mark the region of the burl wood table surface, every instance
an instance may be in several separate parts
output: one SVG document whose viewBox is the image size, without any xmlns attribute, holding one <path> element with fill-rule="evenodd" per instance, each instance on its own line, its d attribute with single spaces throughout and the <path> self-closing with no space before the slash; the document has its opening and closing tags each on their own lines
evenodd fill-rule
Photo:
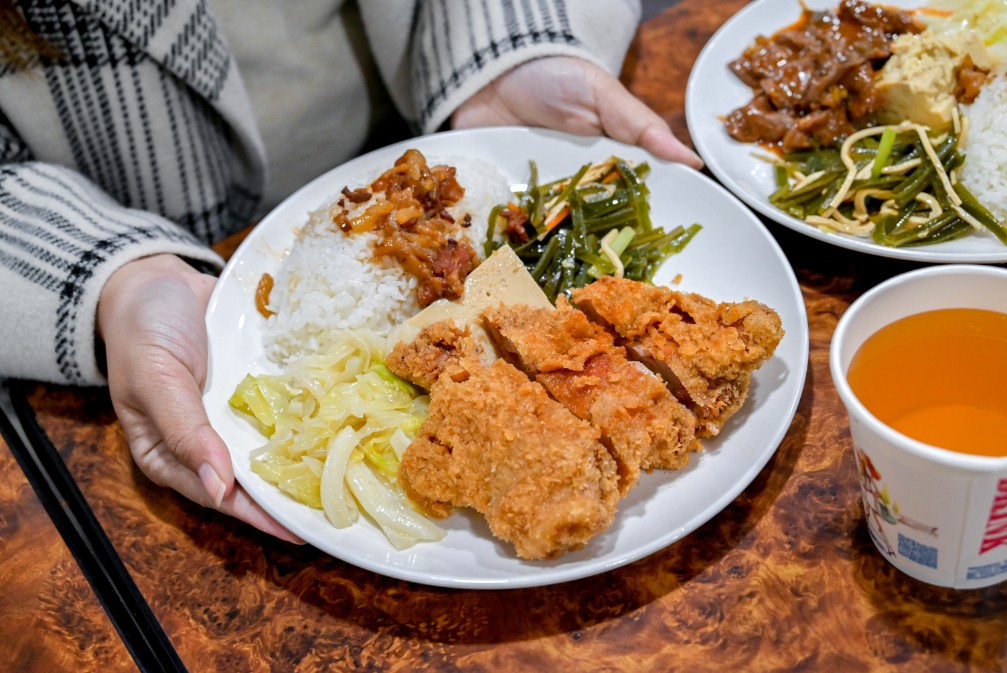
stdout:
<svg viewBox="0 0 1007 673">
<path fill-rule="evenodd" d="M 810 322 L 811 364 L 797 414 L 775 457 L 738 499 L 695 533 L 646 559 L 599 576 L 545 588 L 485 592 L 436 589 L 386 578 L 338 561 L 314 549 L 284 544 L 153 485 L 135 469 L 105 393 L 36 385 L 30 391 L 32 406 L 181 661 L 192 671 L 733 671 L 1007 671 L 1007 585 L 964 593 L 927 586 L 898 573 L 874 550 L 864 524 L 846 419 L 828 373 L 828 346 L 838 318 L 859 293 L 912 265 L 846 252 L 769 224 L 798 274 Z M 0 671 L 126 671 L 138 668 L 74 560 L 54 529 L 5 445 L 0 448 Z M 741 0 L 684 0 L 643 23 L 623 72 L 624 81 L 688 138 L 683 112 L 685 84 L 694 58 L 717 27 L 745 3 Z"/>
</svg>

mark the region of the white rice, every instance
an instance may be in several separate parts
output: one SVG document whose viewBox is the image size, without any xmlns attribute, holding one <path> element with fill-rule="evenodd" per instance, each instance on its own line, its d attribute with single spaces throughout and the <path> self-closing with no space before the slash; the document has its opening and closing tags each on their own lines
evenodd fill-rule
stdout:
<svg viewBox="0 0 1007 673">
<path fill-rule="evenodd" d="M 975 101 L 963 110 L 969 122 L 964 145 L 965 161 L 959 170 L 959 178 L 980 202 L 988 208 L 997 219 L 1004 221 L 1007 216 L 1007 139 L 1007 83 L 1007 74 L 1001 72 L 984 86 Z"/>
<path fill-rule="evenodd" d="M 329 201 L 313 212 L 276 276 L 269 307 L 276 313 L 267 322 L 264 334 L 265 350 L 271 359 L 281 365 L 296 357 L 327 350 L 339 330 L 368 329 L 384 334 L 420 310 L 416 296 L 417 279 L 402 270 L 394 259 L 386 257 L 376 262 L 372 251 L 376 234 L 371 232 L 346 235 L 333 228 L 328 207 L 341 196 L 335 193 Z M 511 195 L 506 178 L 492 165 L 484 161 L 455 156 L 449 157 L 427 157 L 428 165 L 445 164 L 456 166 L 458 181 L 465 190 L 465 197 L 449 211 L 459 223 L 463 212 L 472 214 L 471 227 L 458 227 L 453 236 L 459 240 L 466 239 L 481 257 L 488 224 L 489 213 L 494 205 L 505 202 Z M 366 187 L 385 167 L 351 187 Z"/>
</svg>

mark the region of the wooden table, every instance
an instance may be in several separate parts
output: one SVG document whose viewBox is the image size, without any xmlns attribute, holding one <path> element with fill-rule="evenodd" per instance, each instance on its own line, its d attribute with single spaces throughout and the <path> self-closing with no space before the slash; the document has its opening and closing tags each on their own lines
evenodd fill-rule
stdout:
<svg viewBox="0 0 1007 673">
<path fill-rule="evenodd" d="M 859 293 L 912 265 L 846 252 L 770 224 L 796 271 L 807 307 L 811 344 L 810 367 L 797 414 L 775 457 L 736 501 L 692 535 L 646 559 L 600 576 L 540 589 L 478 592 L 429 588 L 386 578 L 342 563 L 312 548 L 281 543 L 150 483 L 133 465 L 104 391 L 37 386 L 30 390 L 31 404 L 177 654 L 191 671 L 447 670 L 452 671 L 556 670 L 561 671 L 984 671 L 1007 670 L 1007 584 L 970 593 L 936 589 L 897 573 L 874 549 L 865 528 L 845 415 L 828 374 L 828 345 L 838 318 Z M 19 671 L 127 671 L 137 667 L 4 444 L 0 445 L 0 668 Z M 630 87 L 671 122 L 680 138 L 688 138 L 683 111 L 687 75 L 701 47 L 723 21 L 745 4 L 743 0 L 683 0 L 643 24 L 622 73 Z"/>
</svg>

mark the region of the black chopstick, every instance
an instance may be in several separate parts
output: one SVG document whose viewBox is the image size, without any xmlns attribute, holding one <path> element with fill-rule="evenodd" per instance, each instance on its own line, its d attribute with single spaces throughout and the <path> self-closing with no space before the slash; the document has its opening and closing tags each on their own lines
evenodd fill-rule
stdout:
<svg viewBox="0 0 1007 673">
<path fill-rule="evenodd" d="M 16 382 L 0 380 L 0 431 L 36 494 L 82 571 L 141 672 L 186 672 L 185 666 L 131 577 L 57 451 L 40 425 L 23 391 L 24 386 Z"/>
</svg>

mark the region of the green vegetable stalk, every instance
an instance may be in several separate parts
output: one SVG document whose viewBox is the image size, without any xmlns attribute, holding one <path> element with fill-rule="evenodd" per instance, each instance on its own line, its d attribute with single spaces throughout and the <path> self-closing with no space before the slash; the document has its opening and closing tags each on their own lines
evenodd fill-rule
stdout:
<svg viewBox="0 0 1007 673">
<path fill-rule="evenodd" d="M 496 206 L 491 213 L 489 232 L 483 249 L 487 256 L 500 245 L 511 245 L 551 301 L 604 275 L 615 275 L 651 283 L 655 272 L 668 257 L 681 251 L 701 228 L 699 223 L 669 231 L 653 225 L 650 216 L 649 193 L 644 180 L 650 169 L 646 162 L 633 166 L 617 156 L 601 162 L 582 166 L 572 176 L 539 185 L 537 166 L 531 162 L 529 183 L 513 203 Z"/>
</svg>

